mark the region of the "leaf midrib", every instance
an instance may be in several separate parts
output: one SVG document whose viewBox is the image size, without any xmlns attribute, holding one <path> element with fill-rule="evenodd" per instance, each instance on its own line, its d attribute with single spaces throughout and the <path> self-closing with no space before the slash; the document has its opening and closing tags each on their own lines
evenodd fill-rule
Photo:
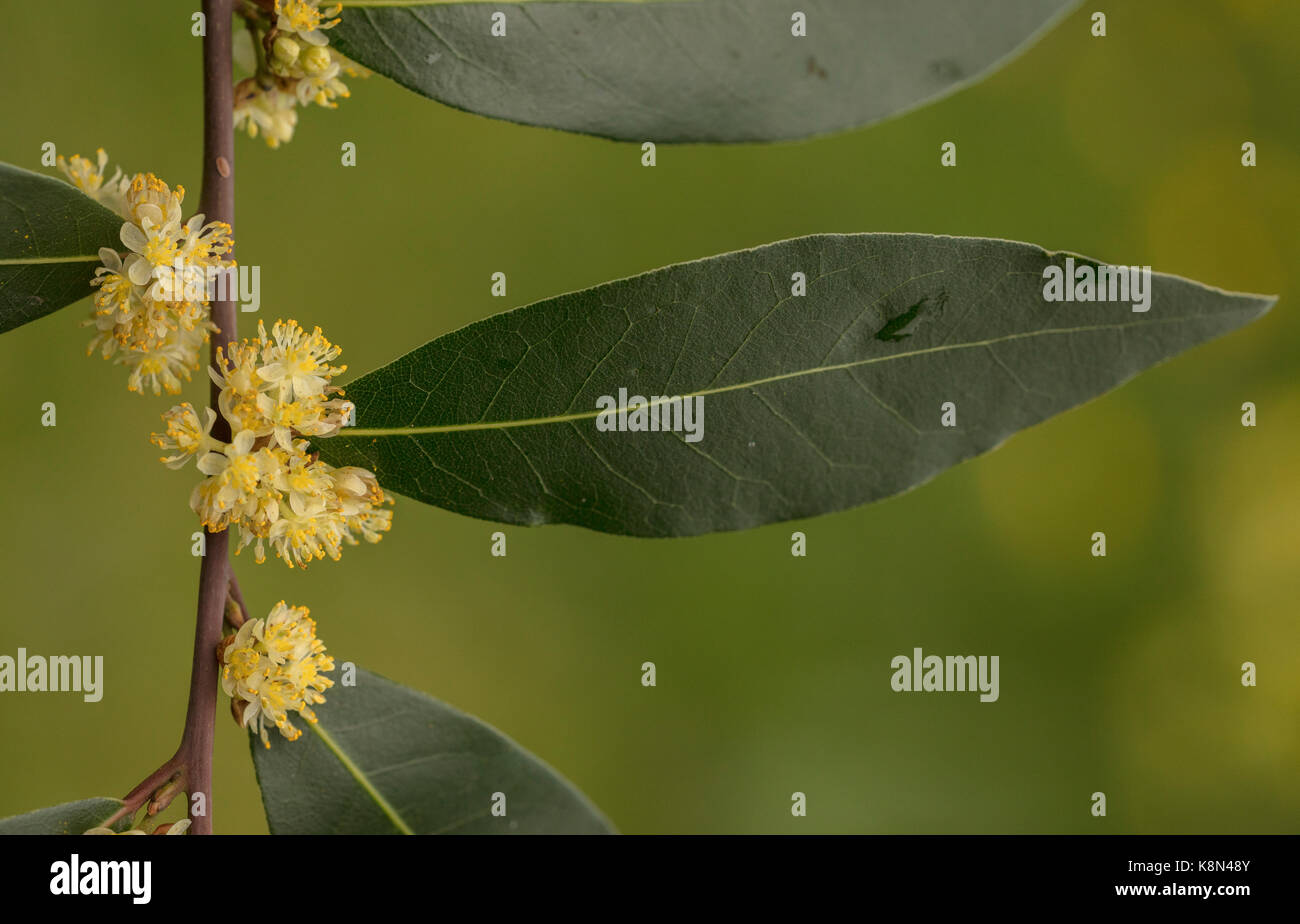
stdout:
<svg viewBox="0 0 1300 924">
<path fill-rule="evenodd" d="M 415 835 L 414 831 L 384 797 L 364 773 L 351 759 L 317 721 L 308 725 L 335 757 L 401 833 L 405 835 Z"/>
<path fill-rule="evenodd" d="M 667 403 L 671 400 L 706 396 L 757 387 L 779 381 L 828 372 L 834 372 L 894 360 L 955 350 L 988 347 L 996 344 L 1040 336 L 1095 332 L 1106 330 L 1123 330 L 1140 326 L 1203 319 L 1205 315 L 1191 315 L 1106 325 L 1048 329 L 1019 333 L 973 342 L 950 344 L 800 370 L 714 388 L 708 388 L 678 395 L 662 396 L 662 400 L 648 401 L 638 406 L 647 408 Z M 410 427 L 382 428 L 343 428 L 335 436 L 354 438 L 380 436 L 400 436 L 519 428 L 593 419 L 607 412 L 598 409 L 538 418 Z M 1237 309 L 1243 311 L 1255 310 L 1256 305 Z"/>
<path fill-rule="evenodd" d="M 100 257 L 96 255 L 83 255 L 56 257 L 32 257 L 0 258 L 0 265 L 22 265 L 45 264 L 63 263 L 100 262 Z"/>
</svg>

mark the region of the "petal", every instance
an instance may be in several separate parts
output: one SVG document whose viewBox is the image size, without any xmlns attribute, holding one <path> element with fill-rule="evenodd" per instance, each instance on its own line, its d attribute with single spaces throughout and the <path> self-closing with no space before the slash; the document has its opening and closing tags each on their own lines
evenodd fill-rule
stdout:
<svg viewBox="0 0 1300 924">
<path fill-rule="evenodd" d="M 207 452 L 197 460 L 196 464 L 200 472 L 206 475 L 213 476 L 218 474 L 228 466 L 229 462 L 225 456 L 216 452 Z"/>
<path fill-rule="evenodd" d="M 147 236 L 136 224 L 129 222 L 125 222 L 120 231 L 120 238 L 127 247 L 132 250 L 138 252 L 142 251 L 148 242 Z"/>
<path fill-rule="evenodd" d="M 142 259 L 138 259 L 131 262 L 127 272 L 128 277 L 134 285 L 143 285 L 148 282 L 153 276 L 153 266 L 146 260 Z"/>
<path fill-rule="evenodd" d="M 135 213 L 138 220 L 142 227 L 146 228 L 150 226 L 158 227 L 163 224 L 163 214 L 160 208 L 156 205 L 152 203 L 144 203 L 136 207 Z"/>
</svg>

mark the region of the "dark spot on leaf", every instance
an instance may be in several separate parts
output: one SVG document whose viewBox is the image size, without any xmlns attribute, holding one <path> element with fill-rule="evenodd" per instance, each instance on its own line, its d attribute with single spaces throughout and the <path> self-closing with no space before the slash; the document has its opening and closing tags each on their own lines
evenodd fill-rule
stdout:
<svg viewBox="0 0 1300 924">
<path fill-rule="evenodd" d="M 923 298 L 901 313 L 889 319 L 875 334 L 876 339 L 885 342 L 894 342 L 911 336 L 911 332 L 902 332 L 916 320 L 924 309 L 928 314 L 940 312 L 947 300 L 947 292 L 940 292 L 934 299 L 933 307 L 929 309 L 924 308 L 931 300 L 929 296 Z"/>
<path fill-rule="evenodd" d="M 807 63 L 807 74 L 814 75 L 821 79 L 825 80 L 827 76 L 826 70 L 819 66 L 816 62 L 814 56 L 809 56 Z"/>
<path fill-rule="evenodd" d="M 964 73 L 963 68 L 954 60 L 945 58 L 936 60 L 931 62 L 928 69 L 933 76 L 942 81 L 955 81 L 961 78 Z"/>
</svg>

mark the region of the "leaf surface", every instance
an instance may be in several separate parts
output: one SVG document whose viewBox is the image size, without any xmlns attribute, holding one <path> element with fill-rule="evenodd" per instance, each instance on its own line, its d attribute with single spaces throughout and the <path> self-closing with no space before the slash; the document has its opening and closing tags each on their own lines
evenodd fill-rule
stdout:
<svg viewBox="0 0 1300 924">
<path fill-rule="evenodd" d="M 101 262 L 97 252 L 102 246 L 121 251 L 120 232 L 123 219 L 64 181 L 0 163 L 0 332 L 8 331 L 92 294 L 90 281 Z"/>
<path fill-rule="evenodd" d="M 355 687 L 332 686 L 326 694 L 327 702 L 315 708 L 320 723 L 312 726 L 297 718 L 295 724 L 307 726 L 299 740 L 289 742 L 272 729 L 269 749 L 250 734 L 254 764 L 272 834 L 394 834 L 611 833 L 610 825 L 586 798 L 548 766 L 487 725 L 420 692 L 399 685 L 371 672 L 357 669 Z M 492 814 L 495 793 L 503 793 L 505 814 Z"/>
<path fill-rule="evenodd" d="M 677 2 L 412 3 L 386 0 L 345 4 L 340 25 L 329 31 L 330 40 L 346 55 L 413 90 L 460 109 L 510 121 L 639 142 L 742 142 L 800 138 L 864 125 L 904 112 L 979 79 L 1028 43 L 1074 5 L 1075 0 L 906 0 L 684 0 Z M 792 35 L 794 12 L 806 14 L 805 36 Z M 505 15 L 505 36 L 492 35 L 493 15 Z"/>
<path fill-rule="evenodd" d="M 1130 301 L 1046 301 L 1044 268 L 1097 262 L 1005 240 L 902 234 L 816 235 L 680 264 L 504 312 L 427 343 L 346 387 L 357 408 L 357 426 L 316 444 L 327 463 L 367 467 L 391 490 L 467 515 L 514 524 L 568 523 L 612 533 L 661 538 L 731 530 L 841 510 L 900 493 L 975 455 L 989 451 L 1016 432 L 1110 390 L 1148 367 L 1257 318 L 1274 303 L 1271 297 L 1230 293 L 1171 275 L 1152 274 L 1149 310 L 1136 313 Z M 661 416 L 679 395 L 683 409 L 703 403 L 703 426 L 696 442 L 678 414 L 660 431 L 600 430 L 601 399 L 617 400 L 625 387 L 627 405 L 639 396 Z M 793 295 L 795 273 L 806 275 L 806 295 Z M 943 410 L 952 402 L 956 426 L 944 426 Z"/>
<path fill-rule="evenodd" d="M 71 834 L 80 835 L 91 828 L 101 826 L 123 806 L 121 801 L 109 798 L 92 798 L 74 802 L 66 803 L 11 817 L 0 819 L 0 835 L 38 835 Z M 124 818 L 115 827 L 120 830 L 129 824 L 130 818 Z"/>
</svg>

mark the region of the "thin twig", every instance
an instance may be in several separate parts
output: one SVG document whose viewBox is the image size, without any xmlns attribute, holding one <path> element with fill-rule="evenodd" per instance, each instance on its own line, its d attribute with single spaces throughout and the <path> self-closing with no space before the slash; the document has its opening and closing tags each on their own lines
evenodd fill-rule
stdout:
<svg viewBox="0 0 1300 924">
<path fill-rule="evenodd" d="M 137 785 L 134 789 L 123 798 L 123 806 L 112 816 L 104 822 L 103 826 L 111 828 L 122 818 L 135 813 L 159 788 L 179 772 L 183 772 L 182 747 L 165 763 Z"/>
<path fill-rule="evenodd" d="M 212 830 L 211 780 L 217 692 L 217 646 L 221 639 L 226 600 L 231 582 L 231 566 L 228 550 L 228 531 L 209 532 L 201 568 L 190 689 L 185 728 L 179 753 L 185 766 L 192 834 L 209 834 Z M 203 48 L 204 126 L 201 210 L 208 221 L 225 221 L 233 226 L 234 188 L 232 37 L 232 0 L 203 0 L 202 7 L 207 22 Z M 236 317 L 234 300 L 212 302 L 211 319 L 218 329 L 211 338 L 212 360 L 236 337 Z M 230 441 L 229 423 L 219 413 L 212 434 L 219 440 Z M 210 391 L 210 405 L 217 410 L 219 390 L 213 382 Z"/>
</svg>

